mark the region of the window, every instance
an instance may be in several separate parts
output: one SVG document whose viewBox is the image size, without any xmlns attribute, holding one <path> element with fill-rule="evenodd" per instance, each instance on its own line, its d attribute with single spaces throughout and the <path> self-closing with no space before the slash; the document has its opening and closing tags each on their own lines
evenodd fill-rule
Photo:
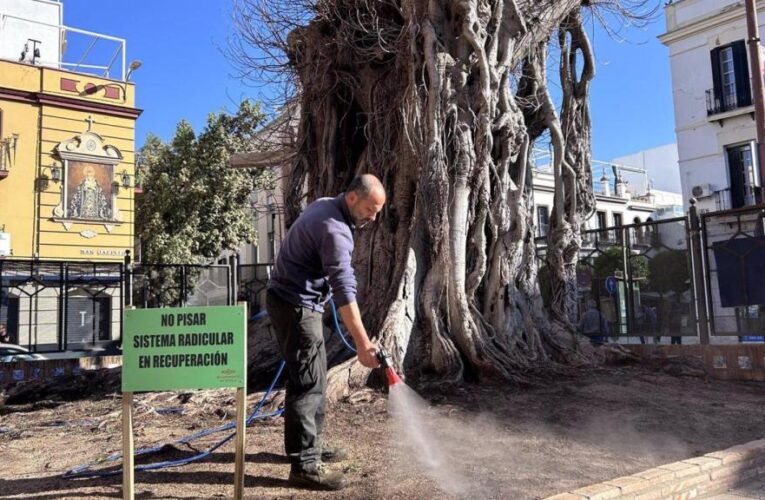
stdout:
<svg viewBox="0 0 765 500">
<path fill-rule="evenodd" d="M 276 215 L 272 213 L 269 217 L 268 232 L 268 247 L 267 249 L 268 253 L 267 257 L 269 263 L 274 263 L 276 250 L 275 252 L 276 241 L 275 237 Z"/>
<path fill-rule="evenodd" d="M 607 227 L 606 212 L 604 211 L 598 211 L 597 213 L 597 217 L 598 229 L 604 229 Z"/>
<path fill-rule="evenodd" d="M 726 108 L 731 106 L 733 102 L 736 102 L 736 82 L 732 47 L 726 47 L 721 50 L 719 55 L 720 73 L 723 98 L 723 101 Z"/>
<path fill-rule="evenodd" d="M 537 206 L 537 236 L 546 236 L 549 228 L 549 208 L 546 206 Z"/>
<path fill-rule="evenodd" d="M 8 166 L 6 163 L 8 161 L 9 151 L 5 149 L 9 146 L 5 143 L 0 143 L 0 170 L 7 170 Z M 4 110 L 0 109 L 0 140 L 4 139 L 3 132 L 3 111 Z"/>
<path fill-rule="evenodd" d="M 755 189 L 756 184 L 751 142 L 742 145 L 727 147 L 726 152 L 729 174 L 729 194 L 730 208 L 738 208 L 757 203 L 759 200 L 757 195 L 760 189 Z"/>
<path fill-rule="evenodd" d="M 613 213 L 613 225 L 618 227 L 623 225 L 622 217 L 622 214 L 618 213 Z"/>
<path fill-rule="evenodd" d="M 273 263 L 275 259 L 275 235 L 273 231 L 268 232 L 268 238 L 267 257 L 268 263 Z"/>
<path fill-rule="evenodd" d="M 725 112 L 752 105 L 752 101 L 746 45 L 742 39 L 726 46 L 717 48 L 711 51 L 711 60 L 713 88 L 707 91 L 707 111 L 709 115 Z"/>
<path fill-rule="evenodd" d="M 609 231 L 605 229 L 608 227 L 607 220 L 607 215 L 605 211 L 596 211 L 597 220 L 597 229 L 599 229 L 598 234 L 598 238 L 601 240 L 609 240 L 611 236 Z"/>
</svg>

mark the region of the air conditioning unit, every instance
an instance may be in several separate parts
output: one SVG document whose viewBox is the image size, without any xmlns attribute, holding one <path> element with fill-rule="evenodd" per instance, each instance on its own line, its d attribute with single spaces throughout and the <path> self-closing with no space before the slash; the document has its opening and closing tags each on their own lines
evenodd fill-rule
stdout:
<svg viewBox="0 0 765 500">
<path fill-rule="evenodd" d="M 701 185 L 696 185 L 692 187 L 691 193 L 693 197 L 698 198 L 702 198 L 712 196 L 713 194 L 712 188 L 710 184 L 699 184 Z"/>
</svg>

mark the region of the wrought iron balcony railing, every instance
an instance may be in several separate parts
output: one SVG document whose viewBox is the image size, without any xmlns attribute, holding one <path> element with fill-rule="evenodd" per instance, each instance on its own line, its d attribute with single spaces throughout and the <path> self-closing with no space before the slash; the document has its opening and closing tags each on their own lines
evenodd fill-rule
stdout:
<svg viewBox="0 0 765 500">
<path fill-rule="evenodd" d="M 752 98 L 751 93 L 740 95 L 734 90 L 723 88 L 713 88 L 706 91 L 707 116 L 710 116 L 731 111 L 752 105 Z"/>
</svg>

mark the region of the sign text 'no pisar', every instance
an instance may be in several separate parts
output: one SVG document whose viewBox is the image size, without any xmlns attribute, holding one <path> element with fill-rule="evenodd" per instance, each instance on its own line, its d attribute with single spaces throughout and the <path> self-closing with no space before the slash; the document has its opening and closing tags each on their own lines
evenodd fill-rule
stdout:
<svg viewBox="0 0 765 500">
<path fill-rule="evenodd" d="M 244 308 L 235 306 L 227 307 L 200 307 L 129 310 L 125 312 L 123 343 L 123 375 L 122 390 L 135 392 L 167 390 L 244 387 L 246 355 L 246 329 Z"/>
</svg>

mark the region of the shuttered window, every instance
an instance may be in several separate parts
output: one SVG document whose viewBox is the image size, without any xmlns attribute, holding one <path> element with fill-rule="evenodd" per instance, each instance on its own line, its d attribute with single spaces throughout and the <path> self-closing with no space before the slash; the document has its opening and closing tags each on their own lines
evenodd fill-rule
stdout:
<svg viewBox="0 0 765 500">
<path fill-rule="evenodd" d="M 716 48 L 711 51 L 711 63 L 713 82 L 713 89 L 711 89 L 711 97 L 708 101 L 708 113 L 720 113 L 752 105 L 752 98 L 746 46 L 742 39 L 729 45 Z"/>
</svg>

